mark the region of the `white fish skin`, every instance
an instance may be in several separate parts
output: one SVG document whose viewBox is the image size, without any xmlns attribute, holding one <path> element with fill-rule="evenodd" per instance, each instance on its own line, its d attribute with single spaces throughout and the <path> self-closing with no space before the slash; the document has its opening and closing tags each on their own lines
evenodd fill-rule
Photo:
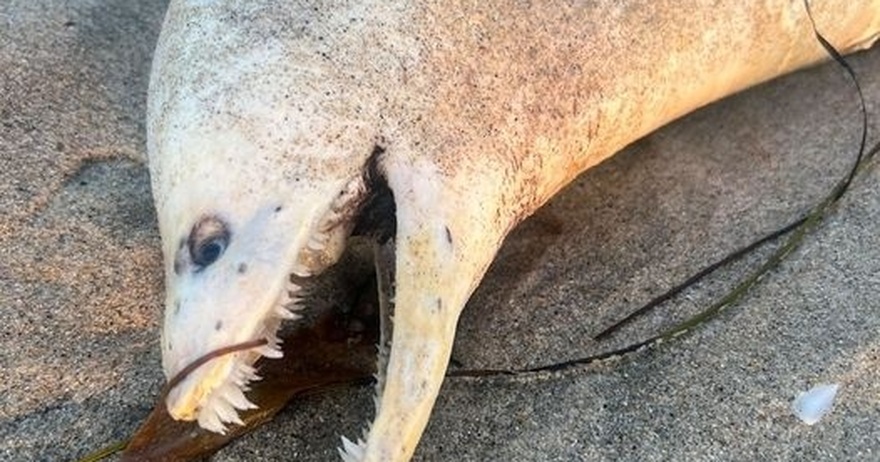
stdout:
<svg viewBox="0 0 880 462">
<path fill-rule="evenodd" d="M 447 366 L 459 315 L 508 232 L 580 173 L 668 121 L 729 94 L 824 59 L 800 1 L 711 2 L 692 0 L 557 2 L 356 0 L 335 2 L 248 0 L 172 0 L 155 54 L 149 94 L 147 129 L 151 178 L 165 258 L 167 295 L 162 347 L 164 373 L 170 377 L 201 355 L 229 345 L 264 337 L 272 342 L 281 318 L 279 308 L 298 298 L 299 287 L 290 283 L 289 274 L 316 275 L 337 260 L 372 184 L 364 178 L 369 167 L 388 184 L 396 206 L 393 258 L 379 263 L 394 266 L 394 325 L 382 327 L 392 338 L 374 420 L 363 445 L 346 444 L 351 460 L 404 461 L 411 458 L 429 418 Z M 174 418 L 206 422 L 216 430 L 235 420 L 234 409 L 249 406 L 227 387 L 258 379 L 251 365 L 260 353 L 246 352 L 216 358 L 187 377 L 169 394 L 167 405 Z M 880 31 L 880 0 L 812 3 L 816 22 L 828 39 L 844 53 L 870 46 Z"/>
</svg>

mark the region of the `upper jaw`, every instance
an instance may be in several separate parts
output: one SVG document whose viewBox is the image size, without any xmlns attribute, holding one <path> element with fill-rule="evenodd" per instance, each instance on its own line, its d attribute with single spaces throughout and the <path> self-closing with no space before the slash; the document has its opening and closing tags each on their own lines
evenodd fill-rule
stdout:
<svg viewBox="0 0 880 462">
<path fill-rule="evenodd" d="M 167 322 L 163 336 L 163 346 L 171 339 L 177 339 L 178 353 L 163 347 L 163 360 L 166 365 L 166 375 L 171 379 L 198 358 L 221 348 L 256 340 L 264 341 L 262 345 L 213 358 L 184 377 L 167 394 L 166 403 L 169 414 L 177 420 L 198 420 L 201 427 L 217 432 L 224 433 L 226 423 L 241 423 L 236 411 L 250 409 L 255 407 L 243 394 L 248 388 L 248 383 L 259 379 L 253 364 L 262 357 L 280 358 L 282 354 L 277 332 L 283 320 L 297 320 L 302 307 L 300 287 L 290 282 L 286 270 L 282 277 L 281 289 L 273 300 L 268 297 L 262 304 L 242 300 L 238 305 L 250 309 L 250 313 L 240 313 L 241 322 L 238 326 L 226 320 L 214 322 L 206 320 L 200 325 L 181 323 L 183 329 L 191 327 L 191 332 L 181 331 L 173 321 Z M 233 325 L 224 326 L 225 332 L 217 332 L 216 327 L 221 323 Z M 199 342 L 199 331 L 208 341 Z M 215 331 L 206 334 L 204 326 Z"/>
<path fill-rule="evenodd" d="M 299 217 L 300 229 L 288 225 L 273 222 L 272 212 L 258 211 L 234 236 L 222 260 L 196 274 L 182 274 L 170 280 L 162 344 L 164 369 L 169 379 L 202 356 L 219 349 L 244 342 L 265 339 L 265 345 L 213 358 L 184 377 L 167 395 L 166 404 L 170 415 L 177 420 L 197 420 L 202 428 L 224 433 L 227 423 L 241 423 L 237 412 L 255 407 L 244 395 L 250 381 L 259 379 L 253 365 L 260 357 L 278 358 L 282 356 L 277 331 L 283 321 L 299 319 L 302 306 L 304 278 L 319 274 L 338 259 L 355 224 L 354 219 L 367 191 L 362 177 L 359 175 L 326 195 L 333 198 L 315 220 Z M 246 274 L 241 274 L 240 268 L 246 268 Z"/>
</svg>

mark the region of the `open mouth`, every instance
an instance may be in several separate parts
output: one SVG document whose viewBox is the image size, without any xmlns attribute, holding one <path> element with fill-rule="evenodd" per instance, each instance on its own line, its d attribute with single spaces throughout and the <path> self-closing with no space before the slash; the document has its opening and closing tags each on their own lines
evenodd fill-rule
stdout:
<svg viewBox="0 0 880 462">
<path fill-rule="evenodd" d="M 377 167 L 377 160 L 382 151 L 377 147 L 362 174 L 348 183 L 310 233 L 308 241 L 291 264 L 283 287 L 272 306 L 252 330 L 251 342 L 261 342 L 259 346 L 213 358 L 194 375 L 193 380 L 184 380 L 170 391 L 167 398 L 169 411 L 176 420 L 197 420 L 202 428 L 219 433 L 226 433 L 228 424 L 243 424 L 238 412 L 257 408 L 246 396 L 250 383 L 260 379 L 256 364 L 261 358 L 277 359 L 283 356 L 280 331 L 284 328 L 310 323 L 321 309 L 313 309 L 315 304 L 326 304 L 325 294 L 335 291 L 327 285 L 339 284 L 339 272 L 375 273 L 377 285 L 380 324 L 379 361 L 377 375 L 377 392 L 381 393 L 384 367 L 389 349 L 391 317 L 393 309 L 395 207 L 393 196 Z"/>
</svg>

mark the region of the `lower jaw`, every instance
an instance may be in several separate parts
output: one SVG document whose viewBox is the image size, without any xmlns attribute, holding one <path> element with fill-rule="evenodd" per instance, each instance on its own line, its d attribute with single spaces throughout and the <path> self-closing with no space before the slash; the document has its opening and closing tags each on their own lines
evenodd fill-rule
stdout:
<svg viewBox="0 0 880 462">
<path fill-rule="evenodd" d="M 284 358 L 275 360 L 261 359 L 254 365 L 262 379 L 250 384 L 251 390 L 246 393 L 247 398 L 260 408 L 240 413 L 243 425 L 229 425 L 227 434 L 221 434 L 202 429 L 192 422 L 176 422 L 168 415 L 164 399 L 160 400 L 148 419 L 139 429 L 125 450 L 124 460 L 177 460 L 208 456 L 232 440 L 256 428 L 300 396 L 351 383 L 368 384 L 376 370 L 376 346 L 379 341 L 379 323 L 377 286 L 371 260 L 356 264 L 357 271 L 338 271 L 335 283 L 324 282 L 327 288 L 335 288 L 319 297 L 312 295 L 317 307 L 306 319 L 282 325 L 279 335 L 285 340 L 282 346 Z M 354 419 L 369 418 L 365 415 Z"/>
<path fill-rule="evenodd" d="M 377 377 L 377 393 L 381 394 L 382 378 L 387 351 L 390 346 L 393 278 L 393 243 L 389 241 L 379 246 L 367 237 L 351 237 L 340 260 L 319 275 L 303 278 L 294 275 L 290 276 L 291 282 L 300 287 L 303 309 L 296 312 L 303 317 L 291 322 L 281 322 L 275 335 L 280 338 L 283 357 L 278 359 L 259 357 L 253 361 L 244 361 L 253 365 L 261 379 L 248 384 L 248 388 L 267 390 L 276 387 L 290 387 L 290 382 L 302 382 L 304 376 L 311 383 L 321 383 L 320 373 L 333 382 L 337 377 L 366 374 Z M 261 408 L 266 407 L 253 392 L 247 392 L 246 397 Z M 338 351 L 336 344 L 349 346 L 351 351 Z M 357 345 L 369 344 L 366 352 L 357 351 Z M 377 362 L 376 345 L 380 353 Z M 247 423 L 246 413 L 240 413 Z M 377 266 L 376 257 L 381 260 Z M 329 351 L 334 351 L 331 359 Z"/>
</svg>

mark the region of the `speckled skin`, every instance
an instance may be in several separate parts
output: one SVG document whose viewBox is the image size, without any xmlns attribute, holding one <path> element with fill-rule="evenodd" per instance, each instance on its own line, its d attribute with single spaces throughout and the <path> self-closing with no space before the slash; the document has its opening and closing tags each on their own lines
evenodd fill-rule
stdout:
<svg viewBox="0 0 880 462">
<path fill-rule="evenodd" d="M 152 180 L 166 260 L 167 307 L 162 358 L 168 376 L 209 350 L 251 339 L 285 285 L 290 268 L 344 186 L 359 177 L 376 145 L 385 150 L 379 162 L 397 203 L 396 296 L 393 345 L 375 419 L 361 459 L 375 461 L 409 460 L 415 449 L 441 385 L 460 312 L 509 230 L 576 176 L 638 138 L 677 117 L 728 94 L 823 59 L 800 0 L 737 2 L 682 1 L 514 2 L 303 2 L 180 0 L 171 3 L 154 62 L 149 101 L 148 142 Z M 843 53 L 870 46 L 880 30 L 880 1 L 813 2 L 817 26 Z M 233 230 L 230 245 L 218 263 L 197 272 L 185 258 L 183 243 L 199 218 L 220 215 Z M 174 414 L 187 419 L 228 370 L 228 361 L 218 360 L 192 376 L 168 403 Z"/>
</svg>

